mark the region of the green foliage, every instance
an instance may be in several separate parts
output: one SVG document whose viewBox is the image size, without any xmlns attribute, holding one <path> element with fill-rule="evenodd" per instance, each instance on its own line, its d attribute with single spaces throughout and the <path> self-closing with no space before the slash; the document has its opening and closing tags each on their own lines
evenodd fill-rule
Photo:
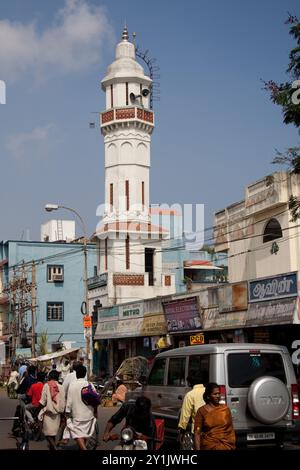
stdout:
<svg viewBox="0 0 300 470">
<path fill-rule="evenodd" d="M 293 222 L 297 221 L 300 216 L 300 203 L 299 199 L 292 195 L 289 198 L 289 202 L 288 206 L 292 216 L 291 221 Z"/>
<path fill-rule="evenodd" d="M 298 145 L 297 147 L 293 147 L 289 148 L 284 152 L 282 152 L 276 151 L 276 156 L 272 162 L 273 164 L 287 165 L 288 169 L 293 173 L 296 174 L 300 174 L 300 148 Z"/>
<path fill-rule="evenodd" d="M 276 104 L 282 107 L 283 117 L 284 124 L 294 124 L 298 129 L 300 126 L 300 105 L 292 103 L 292 95 L 296 89 L 292 87 L 293 81 L 300 79 L 300 24 L 298 18 L 289 14 L 286 24 L 291 24 L 289 33 L 297 43 L 297 46 L 290 51 L 289 58 L 290 62 L 286 71 L 291 77 L 291 81 L 279 84 L 278 84 L 272 80 L 267 81 L 263 81 L 264 85 L 264 89 L 270 93 L 270 99 Z"/>
<path fill-rule="evenodd" d="M 48 353 L 47 346 L 48 336 L 47 331 L 42 331 L 39 335 L 38 345 L 39 347 L 40 355 L 44 355 Z"/>
<path fill-rule="evenodd" d="M 272 80 L 267 81 L 263 81 L 264 85 L 264 89 L 270 93 L 270 99 L 276 104 L 282 107 L 283 117 L 284 124 L 292 124 L 300 130 L 300 105 L 293 103 L 292 96 L 295 91 L 293 87 L 293 82 L 300 79 L 300 22 L 296 16 L 289 14 L 286 23 L 290 25 L 289 33 L 296 42 L 296 46 L 289 52 L 289 63 L 286 71 L 292 79 L 287 82 L 278 84 Z M 272 163 L 282 165 L 286 165 L 288 170 L 294 174 L 300 174 L 300 146 L 288 148 L 285 152 L 278 152 Z M 296 221 L 300 216 L 300 200 L 291 194 L 288 205 L 292 217 L 291 221 Z M 266 178 L 266 186 L 270 186 L 273 182 L 270 176 Z"/>
</svg>

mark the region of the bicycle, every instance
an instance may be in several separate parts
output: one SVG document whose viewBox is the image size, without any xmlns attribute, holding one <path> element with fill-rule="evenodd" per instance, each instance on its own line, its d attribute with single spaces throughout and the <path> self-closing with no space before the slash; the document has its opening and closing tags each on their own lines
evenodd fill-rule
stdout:
<svg viewBox="0 0 300 470">
<path fill-rule="evenodd" d="M 21 411 L 20 416 L 0 418 L 0 421 L 11 421 L 18 422 L 19 425 L 14 426 L 14 428 L 12 432 L 12 436 L 16 439 L 16 444 L 17 450 L 19 450 L 24 451 L 29 450 L 29 442 L 30 432 L 29 428 L 24 411 Z"/>
</svg>

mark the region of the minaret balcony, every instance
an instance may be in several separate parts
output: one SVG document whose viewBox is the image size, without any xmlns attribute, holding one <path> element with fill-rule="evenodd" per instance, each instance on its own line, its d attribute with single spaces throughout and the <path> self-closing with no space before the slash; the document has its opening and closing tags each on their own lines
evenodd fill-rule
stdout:
<svg viewBox="0 0 300 470">
<path fill-rule="evenodd" d="M 101 112 L 100 121 L 100 126 L 103 131 L 108 127 L 118 125 L 119 123 L 130 122 L 138 123 L 146 125 L 152 128 L 154 127 L 154 114 L 152 111 L 145 109 L 141 107 L 129 106 L 131 107 L 113 108 L 102 113 Z"/>
</svg>

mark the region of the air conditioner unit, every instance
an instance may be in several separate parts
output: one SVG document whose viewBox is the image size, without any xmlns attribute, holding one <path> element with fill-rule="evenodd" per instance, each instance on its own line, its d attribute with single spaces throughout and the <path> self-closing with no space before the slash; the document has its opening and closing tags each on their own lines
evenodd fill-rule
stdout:
<svg viewBox="0 0 300 470">
<path fill-rule="evenodd" d="M 55 282 L 59 281 L 60 282 L 64 281 L 63 280 L 63 274 L 53 274 L 52 276 L 52 280 Z"/>
</svg>

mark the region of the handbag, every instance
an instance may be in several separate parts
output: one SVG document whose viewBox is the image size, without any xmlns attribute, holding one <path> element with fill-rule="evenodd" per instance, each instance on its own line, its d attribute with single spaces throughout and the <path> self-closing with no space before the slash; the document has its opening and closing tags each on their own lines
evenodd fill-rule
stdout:
<svg viewBox="0 0 300 470">
<path fill-rule="evenodd" d="M 96 407 L 100 405 L 101 401 L 101 397 L 100 396 L 91 384 L 89 382 L 89 384 L 81 389 L 81 398 L 84 404 L 88 406 Z"/>
</svg>

